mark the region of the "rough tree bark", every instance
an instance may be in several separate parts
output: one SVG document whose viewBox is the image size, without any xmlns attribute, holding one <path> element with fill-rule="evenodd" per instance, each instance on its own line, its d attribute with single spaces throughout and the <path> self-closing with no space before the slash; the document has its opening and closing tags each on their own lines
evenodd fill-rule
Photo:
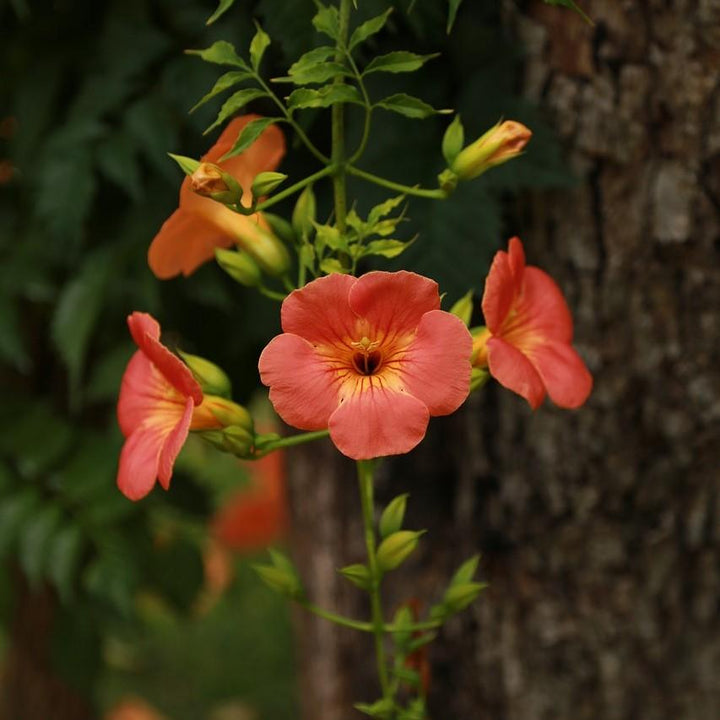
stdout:
<svg viewBox="0 0 720 720">
<path fill-rule="evenodd" d="M 526 92 L 546 109 L 566 147 L 580 183 L 574 192 L 521 199 L 528 262 L 543 267 L 559 281 L 575 314 L 577 345 L 596 377 L 589 405 L 574 414 L 547 406 L 532 414 L 522 400 L 491 386 L 452 418 L 436 421 L 419 451 L 385 465 L 379 483 L 379 503 L 408 488 L 412 491 L 408 525 L 431 529 L 424 551 L 389 589 L 388 610 L 409 595 L 433 599 L 459 560 L 478 549 L 484 551 L 482 574 L 492 585 L 472 610 L 450 623 L 433 649 L 432 717 L 444 720 L 716 720 L 720 704 L 720 197 L 720 4 L 717 0 L 588 0 L 582 5 L 596 21 L 595 28 L 584 25 L 571 13 L 532 2 L 522 19 L 509 13 L 527 47 Z M 302 451 L 291 467 L 298 560 L 317 601 L 353 614 L 367 612 L 333 569 L 362 558 L 353 467 L 315 448 Z M 306 719 L 344 720 L 353 716 L 350 702 L 375 697 L 369 653 L 352 632 L 322 626 L 303 615 L 300 650 Z"/>
</svg>

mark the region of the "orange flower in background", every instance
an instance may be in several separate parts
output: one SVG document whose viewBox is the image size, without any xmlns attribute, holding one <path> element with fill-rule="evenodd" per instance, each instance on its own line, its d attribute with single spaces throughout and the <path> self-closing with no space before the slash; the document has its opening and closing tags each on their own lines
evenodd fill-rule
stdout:
<svg viewBox="0 0 720 720">
<path fill-rule="evenodd" d="M 288 517 L 285 484 L 284 456 L 281 451 L 276 451 L 255 462 L 243 463 L 250 475 L 250 484 L 231 496 L 212 521 L 212 533 L 226 548 L 245 553 L 252 553 L 263 549 L 283 539 L 288 529 Z"/>
<path fill-rule="evenodd" d="M 585 402 L 591 392 L 593 381 L 587 367 L 572 346 L 573 324 L 569 309 L 560 289 L 548 274 L 536 267 L 526 266 L 523 245 L 517 237 L 510 240 L 508 252 L 500 251 L 496 254 L 486 281 L 482 303 L 487 329 L 474 339 L 473 347 L 474 365 L 478 367 L 488 367 L 490 374 L 504 386 L 525 398 L 533 409 L 537 409 L 548 393 L 555 404 L 564 408 L 577 408 Z"/>
<path fill-rule="evenodd" d="M 148 253 L 148 261 L 151 269 L 158 278 L 167 279 L 180 274 L 187 276 L 193 273 L 200 265 L 214 257 L 215 248 L 228 248 L 238 244 L 250 253 L 269 272 L 282 272 L 288 263 L 283 245 L 270 233 L 267 223 L 260 214 L 245 216 L 232 211 L 221 203 L 193 191 L 191 177 L 185 177 L 180 190 L 179 207 L 163 225 L 151 244 Z M 221 157 L 230 150 L 244 127 L 259 116 L 247 115 L 233 119 L 223 132 L 216 143 L 201 160 L 206 163 L 214 163 L 237 180 L 243 190 L 243 204 L 249 208 L 251 201 L 251 185 L 258 173 L 275 170 L 285 153 L 285 141 L 282 132 L 274 125 L 267 128 L 249 148 L 237 156 L 220 162 Z"/>
<path fill-rule="evenodd" d="M 126 697 L 110 709 L 103 720 L 166 720 L 165 716 L 161 715 L 153 708 L 143 700 L 133 697 Z"/>
</svg>

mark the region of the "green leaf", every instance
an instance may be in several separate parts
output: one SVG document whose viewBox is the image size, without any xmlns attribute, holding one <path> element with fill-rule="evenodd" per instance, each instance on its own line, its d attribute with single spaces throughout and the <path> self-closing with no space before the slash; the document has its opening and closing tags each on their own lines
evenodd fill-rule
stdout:
<svg viewBox="0 0 720 720">
<path fill-rule="evenodd" d="M 217 80 L 212 89 L 193 106 L 190 111 L 191 113 L 219 94 L 223 92 L 236 84 L 253 77 L 252 73 L 242 70 L 230 71 L 224 74 Z"/>
<path fill-rule="evenodd" d="M 216 64 L 236 66 L 250 72 L 250 68 L 244 60 L 238 55 L 233 45 L 226 41 L 216 41 L 213 45 L 205 49 L 192 49 L 184 51 L 188 54 L 193 55 L 197 55 L 207 62 Z"/>
<path fill-rule="evenodd" d="M 572 0 L 544 0 L 544 3 L 555 6 L 562 6 L 573 10 L 581 16 L 589 25 L 594 26 L 594 21 Z"/>
<path fill-rule="evenodd" d="M 265 91 L 259 88 L 246 88 L 233 93 L 223 105 L 216 119 L 202 134 L 207 134 L 226 120 L 240 111 L 250 102 L 261 97 L 267 97 L 268 95 Z"/>
<path fill-rule="evenodd" d="M 389 258 L 393 258 L 399 255 L 411 245 L 413 241 L 405 242 L 394 239 L 383 239 L 370 241 L 364 248 L 363 255 L 377 255 Z"/>
<path fill-rule="evenodd" d="M 429 60 L 438 57 L 438 53 L 426 55 L 420 55 L 415 53 L 404 51 L 395 51 L 384 55 L 378 56 L 372 59 L 363 72 L 363 75 L 375 72 L 386 72 L 393 73 L 412 72 L 420 68 Z"/>
<path fill-rule="evenodd" d="M 330 37 L 334 40 L 337 40 L 339 33 L 339 14 L 337 8 L 333 6 L 326 7 L 318 3 L 319 8 L 312 20 L 313 25 L 317 31 Z"/>
<path fill-rule="evenodd" d="M 451 579 L 450 586 L 468 583 L 473 579 L 479 563 L 480 555 L 477 554 L 467 560 L 460 566 Z"/>
<path fill-rule="evenodd" d="M 243 128 L 231 150 L 219 159 L 222 161 L 239 154 L 243 152 L 252 145 L 267 127 L 280 121 L 281 118 L 260 117 L 251 121 Z"/>
<path fill-rule="evenodd" d="M 406 195 L 398 195 L 383 202 L 373 207 L 368 215 L 368 224 L 372 226 L 376 224 L 379 220 L 387 215 L 404 201 Z"/>
<path fill-rule="evenodd" d="M 261 27 L 256 21 L 255 23 L 256 29 L 256 33 L 252 39 L 249 51 L 252 66 L 256 71 L 258 70 L 263 56 L 267 48 L 271 43 L 270 37 Z"/>
<path fill-rule="evenodd" d="M 386 537 L 380 544 L 377 551 L 377 561 L 378 567 L 383 573 L 394 569 L 404 562 L 407 558 L 416 548 L 420 538 L 426 531 L 420 531 L 400 530 Z"/>
<path fill-rule="evenodd" d="M 399 93 L 387 97 L 375 104 L 378 107 L 415 119 L 424 119 L 440 112 L 428 104 L 418 98 L 403 93 Z"/>
<path fill-rule="evenodd" d="M 379 521 L 379 531 L 382 539 L 401 529 L 406 509 L 407 499 L 410 495 L 406 493 L 396 497 L 392 500 L 384 510 Z"/>
<path fill-rule="evenodd" d="M 340 261 L 334 258 L 325 258 L 320 264 L 320 270 L 327 274 L 337 273 L 344 274 L 348 274 L 348 269 L 343 266 Z"/>
<path fill-rule="evenodd" d="M 392 12 L 392 7 L 383 13 L 363 23 L 355 29 L 350 38 L 349 45 L 349 49 L 352 50 L 359 44 L 366 40 L 371 36 L 377 33 L 383 28 Z"/>
<path fill-rule="evenodd" d="M 388 698 L 379 700 L 372 704 L 364 703 L 357 703 L 353 706 L 359 711 L 374 718 L 379 718 L 382 720 L 387 720 L 393 716 L 394 710 L 394 704 L 392 700 Z"/>
<path fill-rule="evenodd" d="M 48 576 L 57 588 L 63 602 L 68 602 L 72 597 L 83 544 L 82 534 L 78 526 L 70 525 L 62 529 L 54 538 L 48 554 Z"/>
<path fill-rule="evenodd" d="M 25 520 L 34 510 L 38 503 L 39 498 L 37 492 L 33 489 L 28 489 L 0 502 L 0 558 L 13 546 L 19 532 L 22 528 Z"/>
<path fill-rule="evenodd" d="M 192 175 L 196 171 L 200 164 L 200 161 L 194 159 L 189 157 L 168 153 L 168 156 L 174 160 L 180 167 L 187 176 Z"/>
<path fill-rule="evenodd" d="M 317 89 L 301 88 L 293 91 L 288 98 L 287 106 L 291 110 L 303 108 L 314 108 L 329 107 L 338 103 L 353 103 L 364 105 L 364 101 L 355 87 L 343 84 L 339 85 L 332 84 Z"/>
<path fill-rule="evenodd" d="M 487 583 L 471 582 L 465 583 L 453 584 L 446 592 L 443 598 L 443 603 L 449 613 L 457 613 L 469 606 L 477 598 L 481 591 L 487 587 Z"/>
<path fill-rule="evenodd" d="M 310 62 L 299 64 L 300 61 L 292 66 L 289 71 L 289 77 L 285 78 L 275 78 L 273 82 L 291 82 L 297 85 L 303 85 L 315 83 L 324 83 L 341 75 L 350 75 L 346 67 L 340 63 L 323 61 Z"/>
<path fill-rule="evenodd" d="M 116 262 L 116 253 L 104 246 L 88 256 L 79 273 L 63 290 L 60 296 L 52 322 L 51 332 L 54 343 L 69 373 L 71 392 L 77 399 L 81 377 L 92 331 L 102 310 L 102 306 Z"/>
<path fill-rule="evenodd" d="M 18 370 L 22 372 L 29 370 L 31 362 L 30 358 L 24 346 L 23 334 L 21 330 L 22 324 L 19 311 L 14 299 L 0 294 L 0 359 L 12 365 Z"/>
<path fill-rule="evenodd" d="M 209 18 L 206 22 L 208 26 L 212 24 L 216 21 L 233 5 L 235 0 L 220 0 L 217 8 Z"/>
<path fill-rule="evenodd" d="M 19 540 L 19 559 L 21 567 L 32 587 L 37 588 L 43 577 L 44 571 L 49 565 L 47 558 L 51 538 L 62 516 L 61 508 L 57 505 L 45 505 L 40 512 L 34 513 L 32 517 L 25 522 Z"/>
<path fill-rule="evenodd" d="M 468 327 L 470 324 L 473 308 L 473 302 L 472 300 L 474 292 L 471 288 L 467 293 L 454 303 L 449 312 L 457 317 Z"/>
<path fill-rule="evenodd" d="M 318 252 L 322 252 L 326 246 L 334 251 L 347 252 L 348 246 L 347 240 L 343 234 L 342 235 L 336 226 L 315 224 L 316 235 L 315 239 L 315 243 L 318 248 Z"/>
<path fill-rule="evenodd" d="M 141 169 L 137 159 L 137 147 L 132 138 L 125 134 L 119 133 L 113 133 L 99 143 L 96 150 L 96 157 L 98 166 L 105 176 L 124 190 L 133 200 L 138 201 L 143 197 L 143 185 Z"/>
<path fill-rule="evenodd" d="M 447 34 L 450 34 L 455 21 L 457 12 L 462 1 L 463 0 L 449 0 L 449 6 L 447 26 Z"/>
</svg>

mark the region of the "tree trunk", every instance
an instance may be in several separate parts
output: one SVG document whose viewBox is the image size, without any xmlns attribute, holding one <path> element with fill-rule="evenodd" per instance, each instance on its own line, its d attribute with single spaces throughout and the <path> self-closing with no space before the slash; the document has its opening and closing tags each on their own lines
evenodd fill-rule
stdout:
<svg viewBox="0 0 720 720">
<path fill-rule="evenodd" d="M 459 562 L 477 550 L 484 552 L 481 573 L 491 586 L 473 608 L 448 624 L 432 647 L 431 717 L 441 720 L 716 720 L 720 704 L 720 152 L 720 2 L 716 0 L 588 0 L 581 4 L 597 22 L 593 28 L 563 9 L 532 2 L 529 17 L 510 17 L 527 46 L 526 93 L 545 107 L 568 150 L 579 184 L 574 191 L 521 199 L 527 260 L 552 274 L 565 292 L 576 319 L 576 344 L 596 377 L 591 401 L 578 412 L 561 411 L 548 404 L 533 414 L 523 400 L 492 384 L 454 417 L 434 421 L 425 442 L 412 455 L 385 463 L 379 480 L 378 503 L 409 489 L 408 526 L 430 529 L 419 554 L 387 589 L 387 612 L 412 595 L 432 603 Z M 299 565 L 317 602 L 353 614 L 367 611 L 357 606 L 356 591 L 333 572 L 336 568 L 363 558 L 354 470 L 326 450 L 305 449 L 290 463 Z M 352 702 L 375 697 L 370 652 L 353 633 L 302 619 L 301 661 L 307 720 L 347 720 Z"/>
<path fill-rule="evenodd" d="M 95 716 L 85 699 L 61 680 L 51 662 L 50 643 L 57 606 L 56 598 L 48 587 L 32 591 L 22 574 L 18 571 L 16 577 L 17 606 L 10 632 L 9 649 L 4 664 L 0 686 L 0 720 L 92 720 Z"/>
</svg>

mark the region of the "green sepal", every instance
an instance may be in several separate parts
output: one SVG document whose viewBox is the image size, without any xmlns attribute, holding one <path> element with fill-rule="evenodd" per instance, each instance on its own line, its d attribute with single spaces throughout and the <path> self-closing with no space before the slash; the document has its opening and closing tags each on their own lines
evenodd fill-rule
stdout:
<svg viewBox="0 0 720 720">
<path fill-rule="evenodd" d="M 442 153 L 449 167 L 464 147 L 464 129 L 459 115 L 456 116 L 447 128 L 444 134 L 442 144 Z"/>
<path fill-rule="evenodd" d="M 381 538 L 385 538 L 401 529 L 406 509 L 407 499 L 410 495 L 406 493 L 396 497 L 387 505 L 382 514 L 379 523 L 379 530 Z"/>
<path fill-rule="evenodd" d="M 186 175 L 190 176 L 195 172 L 201 163 L 199 161 L 189 157 L 168 153 L 168 156 L 174 160 L 180 167 Z"/>
<path fill-rule="evenodd" d="M 473 290 L 469 290 L 467 293 L 454 303 L 449 312 L 457 317 L 468 327 L 470 325 L 473 308 Z"/>
<path fill-rule="evenodd" d="M 478 390 L 485 386 L 490 379 L 491 375 L 487 369 L 472 367 L 471 374 L 470 393 Z"/>
</svg>

